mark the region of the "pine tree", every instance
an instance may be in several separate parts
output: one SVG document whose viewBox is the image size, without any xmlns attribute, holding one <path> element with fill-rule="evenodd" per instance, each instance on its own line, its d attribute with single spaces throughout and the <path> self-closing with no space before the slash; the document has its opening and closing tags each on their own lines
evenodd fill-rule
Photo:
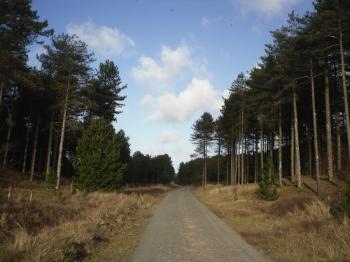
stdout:
<svg viewBox="0 0 350 262">
<path fill-rule="evenodd" d="M 121 96 L 120 92 L 128 86 L 122 84 L 119 74 L 118 68 L 113 61 L 107 60 L 99 65 L 99 70 L 96 78 L 91 79 L 89 86 L 84 90 L 83 95 L 87 101 L 86 102 L 87 104 L 88 118 L 91 118 L 95 116 L 102 117 L 108 121 L 112 122 L 112 121 L 116 120 L 116 115 L 121 113 L 120 109 L 123 105 L 121 102 L 125 100 L 126 96 Z"/>
<path fill-rule="evenodd" d="M 11 81 L 18 80 L 19 73 L 17 72 L 26 70 L 27 54 L 26 46 L 36 41 L 38 36 L 48 36 L 52 34 L 53 30 L 44 30 L 48 25 L 47 20 L 40 21 L 36 11 L 32 10 L 31 4 L 32 0 L 0 0 L 1 11 L 0 18 L 0 100 L 0 105 L 2 104 L 3 98 L 6 94 L 6 90 L 10 85 Z"/>
<path fill-rule="evenodd" d="M 118 189 L 121 185 L 122 179 L 127 167 L 126 164 L 122 164 L 120 161 L 120 143 L 119 138 L 115 132 L 113 126 L 103 119 L 93 119 L 88 127 L 83 132 L 82 136 L 78 141 L 74 163 L 74 167 L 78 176 L 76 180 L 80 187 L 89 191 L 102 190 L 109 191 Z"/>
<path fill-rule="evenodd" d="M 277 190 L 278 184 L 274 171 L 274 166 L 272 148 L 272 143 L 270 140 L 270 151 L 268 159 L 265 165 L 264 164 L 265 168 L 261 178 L 260 182 L 258 183 L 259 187 L 257 191 L 257 196 L 262 199 L 265 200 L 269 201 L 273 201 L 278 199 L 279 195 Z M 272 134 L 270 137 L 271 137 L 272 140 Z"/>
<path fill-rule="evenodd" d="M 90 68 L 90 63 L 93 61 L 92 54 L 88 53 L 87 47 L 85 43 L 79 40 L 74 36 L 70 36 L 66 34 L 63 34 L 53 37 L 51 45 L 45 45 L 46 52 L 39 57 L 44 71 L 48 72 L 52 72 L 55 78 L 57 87 L 62 98 L 62 123 L 60 135 L 60 140 L 58 154 L 57 173 L 57 178 L 56 189 L 58 189 L 60 185 L 60 181 L 63 155 L 63 150 L 67 117 L 69 113 L 69 109 L 72 107 L 70 102 L 78 92 L 84 80 L 88 75 Z"/>
<path fill-rule="evenodd" d="M 223 134 L 221 124 L 223 119 L 219 118 L 214 122 L 214 140 L 216 141 L 217 145 L 216 151 L 217 153 L 217 184 L 219 184 L 220 183 L 221 163 L 220 164 L 222 150 Z"/>
<path fill-rule="evenodd" d="M 214 130 L 214 123 L 213 118 L 211 114 L 207 112 L 206 112 L 202 114 L 202 115 L 194 124 L 192 128 L 193 129 L 193 133 L 191 137 L 191 141 L 195 144 L 197 145 L 196 151 L 201 154 L 202 154 L 204 163 L 203 168 L 203 177 L 202 182 L 203 186 L 206 186 L 207 182 L 207 162 L 208 148 L 212 142 L 213 138 Z"/>
</svg>

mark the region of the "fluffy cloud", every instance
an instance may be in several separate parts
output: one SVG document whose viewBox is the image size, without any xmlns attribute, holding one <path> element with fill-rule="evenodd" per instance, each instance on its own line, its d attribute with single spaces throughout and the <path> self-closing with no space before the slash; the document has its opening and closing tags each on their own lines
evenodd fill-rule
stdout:
<svg viewBox="0 0 350 262">
<path fill-rule="evenodd" d="M 89 21 L 82 24 L 68 24 L 66 28 L 67 33 L 71 34 L 75 34 L 82 40 L 87 43 L 90 48 L 93 49 L 97 56 L 104 58 L 104 59 L 119 56 L 128 52 L 131 48 L 135 46 L 134 41 L 129 37 L 121 32 L 116 28 L 112 28 L 104 26 L 97 26 L 92 22 Z"/>
<path fill-rule="evenodd" d="M 300 2 L 302 0 L 248 0 L 250 1 L 244 0 L 232 0 L 234 3 L 239 4 L 243 13 L 247 13 L 252 11 L 258 13 L 265 15 L 272 15 L 277 14 L 286 9 L 291 7 L 296 4 Z"/>
<path fill-rule="evenodd" d="M 141 104 L 145 107 L 151 108 L 152 112 L 148 118 L 148 120 L 160 122 L 181 122 L 190 119 L 195 113 L 199 112 L 208 111 L 215 114 L 220 109 L 222 102 L 221 93 L 206 79 L 201 79 L 193 78 L 188 86 L 178 94 L 168 93 L 155 97 L 148 95 L 143 99 Z"/>
<path fill-rule="evenodd" d="M 163 144 L 167 144 L 173 142 L 179 141 L 181 138 L 181 134 L 179 132 L 175 131 L 164 131 L 157 140 L 158 143 Z"/>
<path fill-rule="evenodd" d="M 154 98 L 150 95 L 147 95 L 143 97 L 140 103 L 141 107 L 148 108 L 146 107 L 151 107 L 153 102 L 154 102 Z"/>
<path fill-rule="evenodd" d="M 138 65 L 131 69 L 131 75 L 138 84 L 147 86 L 152 90 L 160 89 L 168 85 L 181 76 L 183 71 L 186 69 L 193 73 L 205 71 L 205 65 L 202 63 L 195 63 L 191 56 L 191 49 L 185 44 L 181 44 L 178 48 L 172 49 L 167 46 L 162 46 L 159 59 L 155 59 L 151 57 L 143 56 L 139 57 Z"/>
<path fill-rule="evenodd" d="M 150 146 L 147 144 L 144 144 L 140 145 L 140 146 L 138 150 L 139 151 L 144 154 L 147 154 L 152 155 L 152 151 Z"/>
</svg>

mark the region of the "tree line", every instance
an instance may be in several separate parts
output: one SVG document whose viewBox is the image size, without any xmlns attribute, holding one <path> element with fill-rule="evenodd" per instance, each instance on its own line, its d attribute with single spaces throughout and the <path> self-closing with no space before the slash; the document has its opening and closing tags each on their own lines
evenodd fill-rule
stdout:
<svg viewBox="0 0 350 262">
<path fill-rule="evenodd" d="M 349 167 L 350 151 L 350 126 L 348 97 L 350 45 L 350 2 L 345 0 L 317 0 L 313 2 L 314 9 L 300 17 L 294 12 L 290 13 L 286 24 L 271 33 L 273 42 L 266 45 L 265 53 L 261 58 L 260 63 L 246 74 L 240 73 L 232 84 L 219 116 L 215 121 L 209 113 L 205 113 L 194 124 L 191 140 L 196 146 L 196 152 L 203 161 L 201 169 L 203 185 L 207 180 L 207 162 L 208 149 L 214 149 L 218 156 L 217 177 L 213 181 L 225 181 L 229 184 L 241 184 L 260 181 L 265 173 L 276 175 L 276 183 L 282 185 L 283 177 L 288 177 L 298 188 L 302 187 L 302 175 L 309 175 L 315 178 L 316 190 L 320 191 L 320 179 L 324 177 L 332 182 L 337 177 L 344 176 Z M 226 167 L 219 163 L 222 155 L 224 156 Z M 183 167 L 191 163 L 182 163 Z"/>
<path fill-rule="evenodd" d="M 41 20 L 36 11 L 32 9 L 31 0 L 0 0 L 0 120 L 0 147 L 1 167 L 6 168 L 14 168 L 29 175 L 29 179 L 45 179 L 54 183 L 57 190 L 61 184 L 61 175 L 77 177 L 76 181 L 87 189 L 94 190 L 99 188 L 114 189 L 126 182 L 135 183 L 148 183 L 168 181 L 165 177 L 173 176 L 169 170 L 173 167 L 169 156 L 158 156 L 153 159 L 154 165 L 161 163 L 162 171 L 153 171 L 159 166 L 155 166 L 152 170 L 153 177 L 144 177 L 140 171 L 130 171 L 138 162 L 139 152 L 131 158 L 129 139 L 123 130 L 116 132 L 113 126 L 122 110 L 126 96 L 121 93 L 127 88 L 120 78 L 118 66 L 111 60 L 100 63 L 97 69 L 92 66 L 96 60 L 93 53 L 89 51 L 87 44 L 74 35 L 56 34 L 50 29 L 46 20 Z M 41 45 L 44 50 L 38 57 L 39 67 L 31 67 L 28 63 L 28 48 L 34 44 Z M 133 179 L 129 178 L 131 172 Z"/>
</svg>

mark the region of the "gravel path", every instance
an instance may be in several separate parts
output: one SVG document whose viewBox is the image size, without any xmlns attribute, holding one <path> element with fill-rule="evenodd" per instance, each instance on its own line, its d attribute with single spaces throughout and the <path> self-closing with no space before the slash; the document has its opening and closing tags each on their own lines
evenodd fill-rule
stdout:
<svg viewBox="0 0 350 262">
<path fill-rule="evenodd" d="M 196 261 L 200 262 L 213 261 L 267 261 L 266 257 L 244 241 L 241 237 L 215 215 L 194 197 L 188 188 L 181 188 L 173 191 L 163 200 L 152 218 L 145 231 L 140 243 L 131 260 L 136 262 L 179 261 Z"/>
</svg>

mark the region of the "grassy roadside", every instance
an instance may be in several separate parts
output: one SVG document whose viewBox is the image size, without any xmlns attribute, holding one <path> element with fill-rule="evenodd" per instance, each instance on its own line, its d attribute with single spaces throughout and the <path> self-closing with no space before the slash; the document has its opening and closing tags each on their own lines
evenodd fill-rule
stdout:
<svg viewBox="0 0 350 262">
<path fill-rule="evenodd" d="M 283 187 L 280 191 L 280 199 L 274 202 L 268 202 L 257 199 L 255 193 L 257 185 L 246 185 L 238 187 L 209 186 L 205 188 L 194 188 L 193 193 L 217 215 L 238 232 L 251 244 L 260 249 L 274 261 L 350 261 L 350 219 L 335 217 L 331 213 L 331 205 L 339 195 L 343 188 L 332 185 L 322 180 L 322 186 L 327 189 L 321 197 L 322 201 L 317 198 L 310 190 L 308 184 L 315 183 L 306 177 L 303 191 L 299 192 L 293 187 Z"/>
<path fill-rule="evenodd" d="M 77 261 L 86 260 L 91 261 L 112 260 L 125 261 L 130 256 L 147 221 L 156 206 L 171 188 L 160 185 L 134 189 L 130 188 L 124 189 L 117 193 L 103 193 L 99 192 L 89 193 L 78 192 L 72 195 L 68 185 L 63 187 L 59 192 L 49 189 L 42 183 L 36 183 L 20 182 L 11 191 L 11 196 L 8 200 L 8 187 L 2 186 L 0 190 L 0 261 Z"/>
</svg>

